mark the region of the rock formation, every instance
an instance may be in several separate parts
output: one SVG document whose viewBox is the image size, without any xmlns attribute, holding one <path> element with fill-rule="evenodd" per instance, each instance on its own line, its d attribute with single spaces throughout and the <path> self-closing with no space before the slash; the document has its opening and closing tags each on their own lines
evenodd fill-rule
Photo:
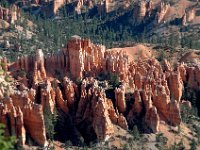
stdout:
<svg viewBox="0 0 200 150">
<path fill-rule="evenodd" d="M 145 22 L 145 17 L 150 17 L 152 12 L 152 1 L 150 0 L 151 1 L 147 1 L 141 0 L 143 1 L 138 1 L 133 5 L 135 5 L 134 9 L 135 7 L 133 14 L 133 21 L 134 25 L 138 25 Z"/>
<path fill-rule="evenodd" d="M 146 118 L 145 118 L 148 125 L 152 130 L 154 133 L 158 132 L 160 130 L 159 127 L 160 122 L 160 118 L 158 114 L 157 110 L 155 106 L 152 106 L 152 107 L 148 109 L 148 111 L 146 115 Z"/>
<path fill-rule="evenodd" d="M 99 97 L 97 102 L 96 103 L 94 114 L 93 127 L 97 136 L 98 139 L 100 140 L 104 140 L 108 139 L 108 137 L 112 135 L 114 131 L 113 126 L 108 114 L 108 110 L 106 108 L 106 101 L 105 97 Z"/>
<path fill-rule="evenodd" d="M 119 87 L 121 88 L 116 88 L 115 91 L 116 107 L 117 106 L 119 113 L 124 113 L 126 111 L 126 107 L 125 94 L 125 87 L 123 86 Z"/>
<path fill-rule="evenodd" d="M 15 5 L 11 5 L 10 8 L 4 8 L 0 6 L 0 19 L 7 21 L 9 23 L 13 23 L 20 18 L 21 14 L 20 12 L 20 8 Z"/>
<path fill-rule="evenodd" d="M 182 23 L 184 26 L 188 24 L 186 23 L 188 23 L 194 20 L 195 16 L 196 16 L 196 12 L 195 8 L 190 8 L 192 9 L 187 10 L 186 9 L 182 19 Z"/>
<path fill-rule="evenodd" d="M 54 0 L 53 5 L 53 13 L 56 14 L 59 8 L 61 8 L 66 2 L 66 0 Z"/>
<path fill-rule="evenodd" d="M 120 0 L 106 0 L 104 1 L 105 5 L 105 12 L 108 13 L 109 13 L 118 9 L 121 8 L 125 9 L 129 7 L 130 5 L 130 0 L 122 0 L 124 1 Z"/>
<path fill-rule="evenodd" d="M 67 78 L 65 76 L 64 80 L 64 84 L 63 82 L 64 88 L 64 93 L 67 100 L 67 103 L 69 107 L 74 105 L 74 101 L 75 89 L 73 85 L 72 81 L 71 81 Z"/>
<path fill-rule="evenodd" d="M 5 124 L 6 125 L 10 126 L 10 128 L 6 128 L 5 136 L 15 135 L 18 139 L 19 137 L 20 144 L 24 145 L 25 143 L 26 138 L 26 134 L 24 126 L 23 118 L 23 114 L 20 108 L 21 107 L 14 107 L 11 101 L 12 100 L 6 99 L 8 100 L 5 100 L 7 104 L 0 103 L 0 110 L 1 110 L 0 114 L 1 114 L 0 118 L 0 122 Z"/>
<path fill-rule="evenodd" d="M 170 4 L 167 4 L 163 2 L 162 1 L 160 5 L 159 12 L 157 14 L 157 22 L 158 24 L 162 22 L 160 21 L 165 21 L 163 20 L 166 14 L 170 7 Z"/>
<path fill-rule="evenodd" d="M 44 66 L 44 55 L 41 49 L 38 49 L 36 52 L 35 62 L 34 64 L 34 68 L 33 72 L 34 76 L 33 82 L 36 84 L 40 81 L 45 79 L 46 77 L 46 72 Z"/>
<path fill-rule="evenodd" d="M 177 67 L 180 73 L 180 75 L 184 84 L 188 85 L 186 86 L 192 89 L 197 89 L 200 84 L 200 78 L 198 74 L 200 73 L 200 68 L 199 64 L 194 64 L 196 63 L 190 64 L 188 64 L 182 63 L 177 66 L 179 67 Z"/>
<path fill-rule="evenodd" d="M 154 1 L 150 0 L 150 1 L 139 0 L 134 2 L 133 12 L 132 23 L 135 26 L 139 26 L 145 24 L 146 28 L 152 28 L 152 26 L 156 27 L 160 29 L 164 30 L 163 27 L 165 27 L 168 22 L 176 23 L 177 24 L 181 24 L 180 20 L 181 22 L 182 20 L 182 25 L 192 24 L 194 25 L 198 24 L 199 17 L 198 13 L 199 11 L 199 7 L 197 2 L 194 2 L 190 3 L 190 1 L 179 1 L 172 3 L 166 2 L 160 1 L 162 0 Z M 184 5 L 181 4 L 184 3 Z"/>
<path fill-rule="evenodd" d="M 134 14 L 133 15 L 135 19 L 134 20 L 135 23 L 133 24 L 140 24 L 143 20 L 146 15 L 147 11 L 146 5 L 146 1 L 141 1 L 138 3 L 136 3 L 136 7 L 134 11 Z"/>
<path fill-rule="evenodd" d="M 104 61 L 103 62 L 105 55 L 105 46 L 101 45 L 96 45 L 92 43 L 91 42 L 91 41 L 87 39 L 85 40 L 77 36 L 73 36 L 71 40 L 67 43 L 67 49 L 64 49 L 65 53 L 68 53 L 69 62 L 69 68 L 70 72 L 75 79 L 82 79 L 84 74 L 84 72 L 89 75 L 93 75 L 93 76 L 98 72 L 102 70 Z"/>
<path fill-rule="evenodd" d="M 0 122 L 7 124 L 6 135 L 16 135 L 22 144 L 26 144 L 27 134 L 38 144 L 42 146 L 46 146 L 47 142 L 45 123 L 45 113 L 48 109 L 52 115 L 57 108 L 65 116 L 69 116 L 73 117 L 72 122 L 84 133 L 85 129 L 81 130 L 81 126 L 86 127 L 100 140 L 107 140 L 114 132 L 114 126 L 119 126 L 126 130 L 133 125 L 134 120 L 140 118 L 154 132 L 158 132 L 162 120 L 170 125 L 177 126 L 181 124 L 180 105 L 185 84 L 189 88 L 196 89 L 200 84 L 200 68 L 198 64 L 189 64 L 181 63 L 172 67 L 169 62 L 165 60 L 161 65 L 156 59 L 152 58 L 144 60 L 130 62 L 128 55 L 123 52 L 112 52 L 108 50 L 103 45 L 93 44 L 89 39 L 82 39 L 77 36 L 73 36 L 62 50 L 54 54 L 44 56 L 42 50 L 36 50 L 36 54 L 32 56 L 24 56 L 20 58 L 14 63 L 9 65 L 6 59 L 0 59 L 0 62 L 4 64 L 0 68 L 8 72 L 10 76 L 13 76 L 12 82 L 2 81 L 9 86 L 7 89 L 0 85 Z M 119 87 L 112 87 L 115 85 L 110 85 L 106 78 L 102 81 L 98 81 L 97 78 L 100 73 L 106 75 L 113 74 L 119 77 L 120 83 Z M 3 80 L 5 77 L 5 73 L 0 75 Z"/>
<path fill-rule="evenodd" d="M 94 6 L 95 2 L 91 0 L 78 0 L 77 3 L 76 8 L 75 6 L 75 10 L 77 13 L 78 14 L 84 13 L 88 11 L 87 9 L 83 9 L 86 7 L 90 10 L 94 8 Z"/>
<path fill-rule="evenodd" d="M 67 103 L 67 100 L 64 100 L 63 97 L 62 93 L 59 87 L 57 87 L 56 90 L 56 100 L 58 101 L 56 101 L 59 108 L 61 108 L 63 112 L 67 113 L 69 111 Z"/>
<path fill-rule="evenodd" d="M 180 73 L 178 70 L 177 72 L 173 72 L 170 74 L 168 82 L 169 82 L 169 89 L 171 92 L 171 97 L 178 101 L 180 101 L 182 95 L 183 87 L 183 81 L 181 80 Z"/>
<path fill-rule="evenodd" d="M 46 137 L 46 133 L 44 123 L 44 119 L 42 109 L 40 106 L 30 101 L 30 99 L 20 94 L 21 95 L 10 95 L 10 99 L 5 99 L 1 101 L 1 115 L 0 119 L 2 123 L 6 124 L 6 134 L 9 135 L 15 135 L 19 138 L 22 145 L 24 145 L 26 140 L 26 133 L 30 134 L 31 138 L 41 146 L 45 146 L 47 144 Z"/>
</svg>

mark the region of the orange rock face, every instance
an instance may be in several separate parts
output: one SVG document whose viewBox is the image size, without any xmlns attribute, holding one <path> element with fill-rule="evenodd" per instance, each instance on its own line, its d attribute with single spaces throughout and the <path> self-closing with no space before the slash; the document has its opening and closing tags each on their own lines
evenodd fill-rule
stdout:
<svg viewBox="0 0 200 150">
<path fill-rule="evenodd" d="M 53 4 L 53 10 L 54 14 L 56 14 L 59 8 L 63 6 L 66 2 L 66 0 L 55 0 Z"/>
<path fill-rule="evenodd" d="M 12 127 L 10 128 L 6 128 L 6 134 L 9 135 L 15 135 L 19 138 L 22 145 L 24 145 L 26 140 L 26 132 L 27 134 L 28 132 L 35 142 L 41 146 L 45 146 L 47 142 L 46 139 L 46 133 L 44 125 L 44 120 L 42 108 L 38 105 L 31 102 L 27 97 L 23 97 L 23 95 L 11 95 L 11 97 L 12 98 L 3 100 L 3 103 L 1 103 L 1 115 L 0 119 L 2 123 L 6 124 L 7 127 Z"/>
<path fill-rule="evenodd" d="M 190 9 L 192 10 L 188 11 L 188 15 L 187 20 L 188 22 L 192 21 L 195 17 L 195 12 L 196 14 L 195 9 Z"/>
<path fill-rule="evenodd" d="M 9 23 L 13 23 L 20 18 L 21 15 L 19 7 L 15 6 L 17 5 L 13 5 L 9 8 L 4 8 L 0 6 L 0 19 L 7 21 Z"/>
<path fill-rule="evenodd" d="M 58 107 L 60 107 L 61 108 L 63 112 L 67 113 L 69 110 L 68 109 L 67 100 L 64 100 L 63 97 L 62 93 L 59 87 L 57 87 L 56 90 L 56 94 L 57 100 L 56 98 L 57 102 L 56 100 Z"/>
<path fill-rule="evenodd" d="M 106 139 L 114 133 L 114 131 L 112 123 L 109 117 L 107 108 L 106 107 L 106 101 L 105 101 L 106 99 L 102 97 L 103 98 L 99 97 L 97 102 L 96 105 L 94 114 L 93 127 L 97 136 L 98 139 L 100 140 L 104 140 Z"/>
<path fill-rule="evenodd" d="M 169 9 L 170 8 L 170 4 L 166 4 L 163 2 L 161 2 L 160 7 L 160 9 L 158 13 L 157 14 L 157 23 L 162 23 L 160 22 L 165 20 L 163 20 L 164 18 L 164 17 Z"/>
<path fill-rule="evenodd" d="M 190 24 L 198 24 L 199 20 L 199 15 L 197 15 L 199 10 L 199 6 L 198 2 L 193 2 L 191 3 L 187 1 L 178 1 L 173 4 L 168 2 L 164 2 L 160 0 L 155 1 L 149 0 L 151 1 L 140 0 L 138 1 L 134 1 L 132 23 L 134 26 L 138 26 L 143 25 L 151 27 L 152 24 L 155 28 L 159 28 L 167 23 L 171 22 L 175 19 L 180 19 L 181 22 L 182 20 L 182 26 L 186 26 Z"/>
<path fill-rule="evenodd" d="M 11 127 L 6 129 L 5 135 L 7 136 L 14 135 L 19 138 L 19 140 L 20 144 L 24 145 L 25 143 L 26 138 L 26 134 L 24 126 L 23 114 L 20 108 L 21 107 L 14 107 L 11 101 L 12 100 L 5 100 L 8 101 L 7 104 L 2 104 L 1 102 L 0 108 L 1 112 L 0 113 L 1 114 L 0 118 L 0 122 L 6 125 L 8 125 Z"/>
<path fill-rule="evenodd" d="M 139 1 L 134 4 L 135 6 L 135 8 L 133 14 L 134 20 L 134 24 L 137 25 L 144 22 L 145 21 L 145 17 L 148 16 L 148 18 L 151 14 L 152 10 L 152 2 L 151 0 L 147 2 L 148 1 L 141 0 L 143 1 Z"/>
<path fill-rule="evenodd" d="M 46 71 L 44 67 L 44 55 L 41 49 L 38 49 L 36 52 L 36 54 L 34 66 L 34 71 L 33 69 L 34 73 L 33 71 L 34 77 L 33 82 L 37 84 L 38 82 L 45 79 L 46 77 Z"/>
<path fill-rule="evenodd" d="M 156 108 L 157 107 L 153 106 L 150 108 L 149 109 L 146 115 L 146 119 L 145 117 L 147 123 L 154 133 L 158 132 L 159 130 L 160 119 Z"/>
<path fill-rule="evenodd" d="M 75 89 L 74 88 L 72 81 L 71 82 L 68 78 L 64 78 L 64 84 L 63 82 L 64 86 L 64 90 L 65 96 L 67 100 L 67 103 L 69 107 L 72 106 L 73 106 L 74 102 Z"/>
<path fill-rule="evenodd" d="M 156 14 L 153 20 L 154 20 L 155 24 L 158 24 L 165 21 L 164 19 L 168 12 L 170 8 L 170 5 L 160 1 L 147 1 L 141 0 L 143 1 L 139 1 L 135 2 L 135 4 L 133 16 L 133 21 L 134 25 L 138 25 L 144 23 L 148 21 L 150 17 L 152 17 L 154 12 L 153 11 L 157 12 L 156 13 Z M 152 21 L 152 18 L 151 19 Z"/>
<path fill-rule="evenodd" d="M 181 79 L 180 72 L 178 71 L 176 72 L 172 72 L 169 77 L 169 89 L 171 92 L 171 97 L 180 102 L 181 96 L 182 96 L 183 88 L 183 81 Z"/>
<path fill-rule="evenodd" d="M 123 129 L 128 130 L 128 125 L 125 117 L 121 114 L 120 114 L 118 118 L 118 124 L 116 125 L 118 125 L 123 128 Z"/>
<path fill-rule="evenodd" d="M 97 72 L 101 70 L 103 66 L 102 67 L 104 56 L 105 50 L 105 46 L 101 45 L 95 45 L 89 40 L 83 40 L 79 37 L 77 36 L 73 36 L 71 40 L 69 41 L 67 45 L 67 49 L 63 50 L 66 52 L 64 53 L 68 53 L 69 61 L 70 66 L 69 67 L 70 72 L 75 79 L 78 79 L 76 78 L 82 79 L 83 77 L 83 73 L 84 71 L 88 73 L 87 74 L 93 75 Z"/>
<path fill-rule="evenodd" d="M 105 12 L 108 13 L 109 13 L 120 8 L 126 9 L 127 8 L 130 6 L 130 0 L 118 1 L 120 0 L 106 0 L 104 1 L 105 5 Z"/>
<path fill-rule="evenodd" d="M 119 113 L 124 113 L 126 110 L 125 93 L 125 87 L 123 86 L 120 87 L 122 88 L 116 88 L 115 91 L 116 105 L 118 109 Z"/>
<path fill-rule="evenodd" d="M 178 64 L 174 68 L 165 60 L 162 64 L 155 59 L 149 59 L 129 62 L 128 56 L 123 51 L 113 52 L 105 49 L 105 46 L 94 44 L 89 40 L 83 39 L 77 36 L 73 36 L 72 38 L 62 50 L 55 54 L 44 56 L 42 50 L 36 50 L 35 56 L 24 56 L 20 58 L 14 63 L 9 65 L 6 59 L 0 60 L 0 62 L 5 64 L 0 69 L 7 70 L 12 77 L 14 82 L 10 83 L 5 82 L 9 88 L 0 87 L 0 122 L 7 124 L 6 135 L 15 135 L 20 138 L 20 143 L 25 144 L 28 137 L 26 137 L 27 133 L 38 145 L 45 146 L 47 142 L 44 114 L 48 107 L 52 115 L 57 108 L 64 116 L 72 117 L 73 128 L 77 127 L 83 135 L 89 132 L 94 135 L 100 140 L 107 140 L 114 132 L 114 126 L 119 126 L 126 130 L 132 127 L 137 119 L 141 119 L 154 132 L 159 132 L 160 121 L 164 121 L 170 125 L 177 126 L 181 124 L 180 107 L 183 89 L 185 84 L 189 88 L 196 89 L 200 83 L 200 68 L 198 64 Z M 119 77 L 120 83 L 119 87 L 112 87 L 115 85 L 110 85 L 106 78 L 101 81 L 97 80 L 99 73 L 106 75 L 111 73 Z M 4 80 L 4 73 L 0 77 Z"/>
<path fill-rule="evenodd" d="M 145 117 L 147 123 L 151 129 L 155 132 L 159 131 L 159 124 L 160 120 L 165 120 L 163 121 L 169 122 L 175 126 L 181 124 L 180 110 L 178 104 L 182 95 L 183 84 L 179 73 L 175 72 L 171 69 L 164 67 L 164 69 L 169 71 L 163 71 L 161 65 L 155 60 L 153 59 L 146 62 L 139 62 L 136 64 L 132 64 L 131 70 L 137 70 L 131 75 L 136 77 L 134 79 L 135 87 L 140 90 L 135 90 L 134 95 L 134 103 L 130 112 L 129 113 L 128 118 L 130 119 L 136 115 L 140 115 L 145 109 L 146 114 Z M 173 109 L 173 113 L 172 114 L 170 110 Z M 143 107 L 143 103 L 144 105 L 146 107 Z M 141 68 L 145 67 L 145 69 Z M 175 101 L 174 103 L 174 99 L 176 99 Z"/>
</svg>

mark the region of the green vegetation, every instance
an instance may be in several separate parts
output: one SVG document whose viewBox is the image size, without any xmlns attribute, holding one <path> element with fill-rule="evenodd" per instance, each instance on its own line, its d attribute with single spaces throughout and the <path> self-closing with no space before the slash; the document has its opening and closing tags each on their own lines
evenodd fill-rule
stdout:
<svg viewBox="0 0 200 150">
<path fill-rule="evenodd" d="M 193 139 L 192 140 L 190 143 L 190 150 L 197 150 L 197 145 L 198 145 L 196 141 Z"/>
<path fill-rule="evenodd" d="M 200 124 L 197 124 L 192 126 L 195 133 L 197 134 L 195 136 L 197 139 L 198 146 L 200 143 Z"/>
<path fill-rule="evenodd" d="M 57 113 L 55 109 L 53 115 L 50 109 L 50 107 L 45 107 L 44 112 L 44 116 L 45 124 L 46 132 L 47 136 L 46 134 L 48 141 L 49 139 L 50 145 L 49 143 L 48 149 L 54 149 L 54 145 L 52 143 L 54 139 L 55 131 L 55 125 L 57 121 Z"/>
<path fill-rule="evenodd" d="M 131 131 L 130 130 L 132 137 L 133 135 L 133 140 L 139 140 L 141 137 L 140 131 L 138 129 L 136 125 L 135 125 Z"/>
<path fill-rule="evenodd" d="M 155 146 L 160 150 L 164 149 L 165 146 L 166 148 L 167 141 L 168 139 L 162 135 L 164 134 L 162 133 L 158 133 L 156 136 L 156 145 Z"/>
<path fill-rule="evenodd" d="M 141 142 L 142 142 L 143 138 L 142 135 L 138 129 L 139 128 L 135 125 L 132 130 L 129 131 L 129 133 L 133 136 L 127 139 L 127 143 L 123 145 L 123 150 L 136 149 L 137 148 L 137 144 Z"/>
<path fill-rule="evenodd" d="M 15 139 L 15 137 L 5 137 L 4 134 L 4 130 L 5 126 L 2 124 L 0 124 L 0 149 L 3 150 L 7 150 L 14 149 Z"/>
<path fill-rule="evenodd" d="M 117 74 L 113 73 L 106 73 L 102 72 L 98 74 L 97 79 L 100 81 L 108 80 L 110 85 L 114 88 L 119 87 L 120 83 L 121 85 L 119 78 Z"/>
<path fill-rule="evenodd" d="M 116 74 L 110 73 L 109 72 L 109 76 L 108 74 L 110 81 L 109 79 L 111 86 L 112 84 L 113 88 L 118 87 L 120 84 L 119 78 Z"/>
<path fill-rule="evenodd" d="M 159 50 L 157 51 L 159 51 L 159 55 L 157 59 L 158 59 L 158 61 L 162 62 L 164 59 L 169 60 L 170 60 L 171 56 L 170 58 L 170 54 L 163 49 Z"/>
<path fill-rule="evenodd" d="M 0 6 L 7 8 L 11 5 L 9 4 L 8 0 L 1 0 L 0 2 Z"/>
<path fill-rule="evenodd" d="M 6 75 L 5 77 L 5 81 L 8 82 L 12 82 L 12 79 L 10 75 Z"/>
<path fill-rule="evenodd" d="M 196 108 L 192 107 L 193 108 L 189 108 L 189 107 L 182 104 L 181 107 L 181 117 L 183 122 L 186 123 L 190 123 L 191 121 L 191 116 L 197 116 L 197 112 Z"/>
<path fill-rule="evenodd" d="M 185 148 L 185 147 L 182 140 L 178 143 L 174 143 L 174 145 L 173 145 L 169 148 L 167 149 L 170 150 L 184 150 Z"/>
<path fill-rule="evenodd" d="M 189 85 L 185 85 L 183 92 L 182 99 L 189 100 L 191 103 L 192 104 L 192 108 L 187 108 L 186 106 L 182 106 L 181 104 L 181 113 L 183 121 L 183 122 L 188 123 L 186 122 L 190 123 L 190 118 L 194 116 L 194 117 L 198 117 L 200 114 L 200 107 L 198 99 L 199 99 L 200 88 L 193 89 L 189 87 L 191 86 Z"/>
<path fill-rule="evenodd" d="M 192 104 L 192 108 L 191 108 L 187 106 L 182 104 L 180 105 L 181 111 L 181 116 L 182 120 L 193 133 L 195 138 L 191 139 L 190 144 L 190 149 L 192 150 L 196 150 L 199 145 L 200 141 L 200 120 L 197 113 L 198 112 L 197 109 L 199 109 L 195 106 L 199 106 L 195 104 L 197 103 L 196 95 L 195 91 L 187 90 L 186 90 L 183 96 L 187 98 L 187 96 L 190 100 Z"/>
</svg>

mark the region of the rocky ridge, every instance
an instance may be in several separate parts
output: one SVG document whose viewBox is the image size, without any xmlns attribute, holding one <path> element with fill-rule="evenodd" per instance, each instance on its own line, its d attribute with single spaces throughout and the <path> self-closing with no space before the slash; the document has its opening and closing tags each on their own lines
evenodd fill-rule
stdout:
<svg viewBox="0 0 200 150">
<path fill-rule="evenodd" d="M 182 0 L 179 2 L 171 3 L 173 2 L 164 2 L 160 0 L 151 1 L 138 1 L 132 2 L 129 0 L 121 1 L 123 0 L 101 0 L 97 1 L 87 0 L 56 0 L 52 2 L 47 0 L 43 1 L 39 0 L 28 2 L 30 1 L 23 1 L 22 6 L 30 7 L 31 6 L 37 6 L 39 7 L 38 11 L 44 12 L 48 8 L 47 13 L 51 14 L 54 16 L 59 15 L 59 10 L 63 7 L 70 5 L 72 5 L 75 12 L 79 14 L 86 12 L 85 8 L 88 8 L 88 10 L 97 9 L 98 14 L 105 14 L 110 13 L 115 11 L 119 11 L 123 10 L 124 11 L 129 10 L 132 14 L 132 24 L 137 25 L 148 23 L 158 25 L 168 22 L 174 21 L 176 19 L 180 19 L 183 25 L 185 26 L 189 24 L 197 24 L 199 20 L 199 2 L 193 2 L 186 0 Z M 15 21 L 19 15 L 19 8 L 14 4 L 19 4 L 21 1 L 16 1 L 10 8 L 6 9 L 1 7 L 0 12 L 0 17 L 10 21 Z M 179 10 L 177 13 L 177 8 Z"/>
</svg>

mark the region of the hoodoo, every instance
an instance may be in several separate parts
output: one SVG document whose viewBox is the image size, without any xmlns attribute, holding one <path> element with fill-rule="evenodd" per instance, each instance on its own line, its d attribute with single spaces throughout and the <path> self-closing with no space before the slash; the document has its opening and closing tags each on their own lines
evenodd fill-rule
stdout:
<svg viewBox="0 0 200 150">
<path fill-rule="evenodd" d="M 56 107 L 65 114 L 72 115 L 71 112 L 75 114 L 74 124 L 79 125 L 85 123 L 92 129 L 98 140 L 107 140 L 114 132 L 114 126 L 119 126 L 127 130 L 132 124 L 132 120 L 140 116 L 153 133 L 160 131 L 160 123 L 161 121 L 173 126 L 179 126 L 181 123 L 180 106 L 183 88 L 186 84 L 192 88 L 196 88 L 196 84 L 200 84 L 200 80 L 198 80 L 198 74 L 199 66 L 195 65 L 179 64 L 174 68 L 165 60 L 163 66 L 155 58 L 150 58 L 143 61 L 129 61 L 126 53 L 119 51 L 115 53 L 106 50 L 105 46 L 92 43 L 89 39 L 83 39 L 78 36 L 73 36 L 62 50 L 55 54 L 48 55 L 44 55 L 41 49 L 36 50 L 35 56 L 27 56 L 19 58 L 15 63 L 4 66 L 15 78 L 13 79 L 17 83 L 8 85 L 13 89 L 8 94 L 9 98 L 4 97 L 5 91 L 1 89 L 2 97 L 0 110 L 1 114 L 0 121 L 6 124 L 6 134 L 11 135 L 15 135 L 21 139 L 21 143 L 25 144 L 27 132 L 35 142 L 44 147 L 47 142 L 44 115 L 45 111 L 49 108 L 52 115 Z M 121 86 L 113 88 L 114 96 L 110 98 L 109 93 L 108 86 L 102 86 L 100 81 L 95 79 L 101 73 L 106 74 L 116 74 L 121 82 Z M 28 74 L 20 80 L 19 72 L 23 70 Z M 128 94 L 133 96 L 133 100 L 129 101 Z M 77 79 L 82 82 L 77 84 Z"/>
</svg>

